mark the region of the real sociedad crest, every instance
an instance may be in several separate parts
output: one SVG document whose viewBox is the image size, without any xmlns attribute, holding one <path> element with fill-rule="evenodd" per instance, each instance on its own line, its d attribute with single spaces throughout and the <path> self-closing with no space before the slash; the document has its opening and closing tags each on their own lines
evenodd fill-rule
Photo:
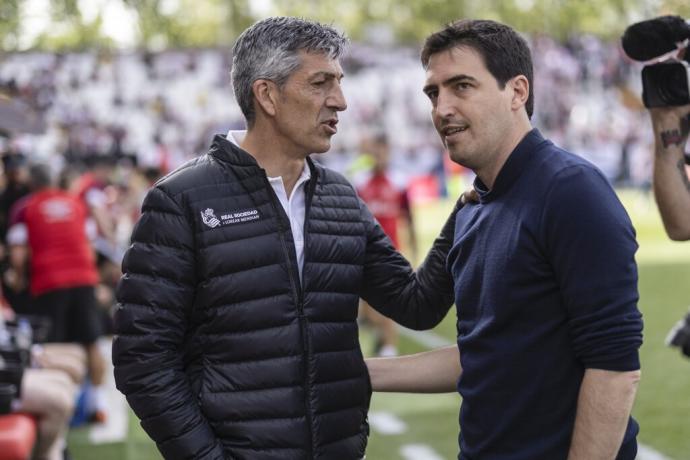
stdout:
<svg viewBox="0 0 690 460">
<path fill-rule="evenodd" d="M 202 220 L 204 224 L 211 228 L 214 228 L 222 224 L 220 221 L 215 215 L 213 209 L 208 208 L 201 213 Z"/>
</svg>

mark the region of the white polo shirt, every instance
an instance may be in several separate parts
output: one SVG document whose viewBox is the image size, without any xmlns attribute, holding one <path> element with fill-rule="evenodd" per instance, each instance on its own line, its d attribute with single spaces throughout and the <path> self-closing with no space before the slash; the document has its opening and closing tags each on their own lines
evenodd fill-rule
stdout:
<svg viewBox="0 0 690 460">
<path fill-rule="evenodd" d="M 305 184 L 311 177 L 311 173 L 305 158 L 303 170 L 294 187 L 290 196 L 288 198 L 282 177 L 268 177 L 268 180 L 271 185 L 283 208 L 289 219 L 294 242 L 297 260 L 300 279 L 301 281 L 304 262 L 304 228 L 306 201 Z M 229 131 L 227 137 L 228 140 L 239 146 L 247 132 L 245 131 Z"/>
</svg>

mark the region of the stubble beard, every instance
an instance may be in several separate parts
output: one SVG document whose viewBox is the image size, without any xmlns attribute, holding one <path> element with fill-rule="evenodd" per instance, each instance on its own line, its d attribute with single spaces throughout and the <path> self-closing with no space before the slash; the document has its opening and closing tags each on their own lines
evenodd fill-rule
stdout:
<svg viewBox="0 0 690 460">
<path fill-rule="evenodd" d="M 456 146 L 456 148 L 447 145 L 446 147 L 448 151 L 450 160 L 455 163 L 466 168 L 470 169 L 474 169 L 474 163 L 472 160 L 472 154 L 466 151 L 463 151 L 460 146 Z"/>
</svg>

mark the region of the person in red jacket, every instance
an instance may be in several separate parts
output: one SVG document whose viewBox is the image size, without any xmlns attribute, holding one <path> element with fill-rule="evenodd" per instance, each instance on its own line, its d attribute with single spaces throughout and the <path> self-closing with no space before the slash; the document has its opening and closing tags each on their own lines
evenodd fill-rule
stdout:
<svg viewBox="0 0 690 460">
<path fill-rule="evenodd" d="M 94 254 L 86 230 L 87 210 L 80 198 L 68 192 L 52 186 L 50 174 L 45 166 L 35 165 L 31 167 L 30 182 L 32 193 L 16 204 L 12 211 L 7 239 L 10 250 L 10 263 L 15 272 L 16 284 L 26 284 L 26 273 L 32 301 L 29 313 L 48 318 L 52 326 L 46 342 L 63 343 L 76 343 L 84 346 L 88 355 L 89 377 L 96 388 L 104 381 L 104 360 L 97 345 L 102 328 L 95 296 L 95 287 L 99 279 Z M 103 404 L 95 400 L 96 409 L 103 409 Z"/>
<path fill-rule="evenodd" d="M 99 258 L 97 261 L 99 264 L 108 261 L 112 262 L 120 258 L 116 242 L 116 222 L 108 203 L 109 199 L 106 190 L 111 182 L 115 161 L 112 157 L 95 155 L 88 161 L 89 169 L 78 177 L 69 187 L 70 191 L 79 197 L 86 207 L 87 211 L 87 219 L 92 220 L 96 233 L 93 239 L 93 245 Z"/>
<path fill-rule="evenodd" d="M 362 198 L 386 234 L 391 240 L 396 249 L 401 250 L 399 234 L 400 224 L 404 221 L 406 227 L 408 239 L 408 247 L 412 260 L 416 260 L 417 249 L 413 218 L 407 191 L 393 180 L 389 170 L 390 146 L 386 136 L 382 133 L 365 143 L 365 151 L 373 158 L 373 167 L 371 173 L 357 188 L 358 195 Z M 366 302 L 360 301 L 359 317 L 371 323 L 376 330 L 377 336 L 374 352 L 379 356 L 397 356 L 397 325 L 393 320 L 382 315 L 369 306 Z"/>
</svg>

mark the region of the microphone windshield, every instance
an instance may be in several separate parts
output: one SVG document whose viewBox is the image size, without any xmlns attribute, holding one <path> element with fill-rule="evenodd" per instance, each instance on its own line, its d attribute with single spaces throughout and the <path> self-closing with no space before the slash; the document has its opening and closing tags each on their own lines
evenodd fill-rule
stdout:
<svg viewBox="0 0 690 460">
<path fill-rule="evenodd" d="M 690 25 L 684 19 L 679 16 L 663 16 L 649 20 L 639 22 L 630 26 L 626 29 L 622 38 L 622 47 L 626 54 L 632 59 L 639 61 L 647 61 L 653 59 L 676 49 L 676 43 L 681 42 L 690 37 Z"/>
</svg>

